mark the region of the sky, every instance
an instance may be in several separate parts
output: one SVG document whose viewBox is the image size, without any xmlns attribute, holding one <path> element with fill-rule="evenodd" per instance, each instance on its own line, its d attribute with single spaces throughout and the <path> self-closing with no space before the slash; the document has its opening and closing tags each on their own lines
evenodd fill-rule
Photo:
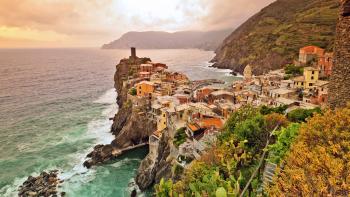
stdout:
<svg viewBox="0 0 350 197">
<path fill-rule="evenodd" d="M 131 31 L 166 31 L 171 32 L 189 30 L 204 31 L 228 29 L 233 30 L 264 7 L 273 2 L 275 0 L 0 0 L 0 47 L 10 48 L 27 47 L 97 47 L 103 44 L 119 38 L 122 34 Z"/>
</svg>

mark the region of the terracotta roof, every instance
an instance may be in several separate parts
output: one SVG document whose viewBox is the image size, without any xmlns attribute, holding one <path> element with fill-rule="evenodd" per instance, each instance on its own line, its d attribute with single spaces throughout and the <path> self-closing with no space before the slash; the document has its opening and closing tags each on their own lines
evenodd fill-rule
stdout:
<svg viewBox="0 0 350 197">
<path fill-rule="evenodd" d="M 300 49 L 300 51 L 302 51 L 306 53 L 317 53 L 317 51 L 323 51 L 325 50 L 321 48 L 316 46 L 307 46 Z"/>
<path fill-rule="evenodd" d="M 221 119 L 219 118 L 205 118 L 207 119 L 202 119 L 200 122 L 200 126 L 203 128 L 208 128 L 213 126 L 218 129 L 222 128 L 223 127 L 223 123 Z"/>
<path fill-rule="evenodd" d="M 200 129 L 196 124 L 193 124 L 189 123 L 188 126 L 192 131 L 196 131 Z"/>
</svg>

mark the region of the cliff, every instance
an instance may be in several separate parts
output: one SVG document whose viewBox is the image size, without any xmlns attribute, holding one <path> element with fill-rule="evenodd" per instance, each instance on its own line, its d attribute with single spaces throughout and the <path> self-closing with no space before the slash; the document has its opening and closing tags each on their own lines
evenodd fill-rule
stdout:
<svg viewBox="0 0 350 197">
<path fill-rule="evenodd" d="M 173 140 L 176 130 L 169 126 L 164 132 L 160 140 L 151 140 L 149 147 L 149 153 L 146 158 L 142 161 L 138 170 L 136 178 L 136 182 L 140 189 L 143 190 L 147 189 L 155 183 L 159 183 L 162 178 L 169 179 L 173 177 L 172 168 L 175 162 L 177 149 L 173 146 Z"/>
<path fill-rule="evenodd" d="M 266 71 L 279 68 L 286 63 L 292 62 L 296 57 L 301 47 L 309 45 L 315 45 L 326 49 L 331 52 L 333 47 L 336 23 L 337 19 L 337 10 L 339 6 L 338 0 L 278 0 L 263 9 L 244 23 L 229 36 L 223 42 L 216 51 L 216 56 L 213 60 L 215 67 L 232 69 L 233 71 L 241 73 L 247 64 L 252 65 L 254 73 L 260 74 Z"/>
<path fill-rule="evenodd" d="M 350 73 L 350 16 L 350 0 L 341 0 L 341 6 L 339 10 L 339 20 L 337 26 L 337 30 L 335 46 L 334 53 L 334 64 L 333 73 L 331 77 L 329 88 L 329 102 L 332 108 L 339 107 L 345 107 L 346 103 L 350 101 L 350 83 L 349 79 Z"/>
<path fill-rule="evenodd" d="M 111 129 L 111 131 L 115 137 L 111 144 L 103 145 L 96 145 L 93 151 L 87 155 L 89 159 L 83 163 L 88 168 L 94 165 L 100 164 L 110 160 L 121 154 L 121 150 L 125 148 L 143 143 L 149 140 L 148 138 L 156 128 L 156 124 L 145 115 L 147 108 L 147 103 L 140 102 L 136 107 L 132 104 L 133 100 L 128 100 L 128 90 L 135 84 L 130 84 L 126 83 L 126 79 L 130 76 L 131 70 L 134 67 L 151 60 L 148 58 L 137 58 L 122 59 L 116 67 L 116 70 L 114 78 L 115 84 L 115 88 L 118 94 L 117 101 L 120 108 L 113 119 L 113 123 Z"/>
<path fill-rule="evenodd" d="M 193 31 L 186 31 L 170 33 L 166 32 L 158 31 L 136 32 L 129 32 L 123 35 L 118 39 L 102 46 L 103 49 L 126 49 L 132 47 L 143 49 L 177 49 L 196 48 L 206 50 L 215 50 L 219 46 L 226 36 L 230 34 L 231 30 L 222 30 L 220 31 L 211 31 L 207 32 Z"/>
</svg>

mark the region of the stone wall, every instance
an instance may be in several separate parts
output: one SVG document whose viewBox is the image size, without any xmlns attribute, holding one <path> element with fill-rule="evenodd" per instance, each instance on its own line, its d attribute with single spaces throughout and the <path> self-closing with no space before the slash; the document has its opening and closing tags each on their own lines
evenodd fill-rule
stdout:
<svg viewBox="0 0 350 197">
<path fill-rule="evenodd" d="M 334 67 L 333 72 L 330 83 L 329 92 L 329 103 L 332 108 L 338 107 L 342 107 L 346 105 L 346 103 L 350 101 L 350 8 L 350 0 L 340 0 L 341 4 L 339 12 L 339 20 L 337 26 L 337 31 L 335 47 Z"/>
</svg>

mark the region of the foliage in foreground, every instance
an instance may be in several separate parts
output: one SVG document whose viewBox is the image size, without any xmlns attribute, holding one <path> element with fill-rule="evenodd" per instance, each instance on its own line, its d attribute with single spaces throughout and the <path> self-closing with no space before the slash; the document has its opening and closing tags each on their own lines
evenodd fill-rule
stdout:
<svg viewBox="0 0 350 197">
<path fill-rule="evenodd" d="M 285 159 L 285 164 L 283 169 L 279 169 L 280 172 L 269 192 L 270 196 L 350 196 L 350 104 L 346 108 L 333 111 L 327 111 L 323 115 L 317 114 L 301 127 L 299 135 L 296 139 L 296 143 L 292 147 L 290 152 Z"/>
<path fill-rule="evenodd" d="M 180 181 L 174 183 L 171 181 L 163 181 L 155 187 L 157 196 L 204 196 L 215 196 L 219 195 L 226 196 L 235 196 L 239 195 L 241 191 L 247 183 L 253 171 L 257 168 L 258 160 L 263 152 L 266 141 L 270 133 L 277 125 L 286 127 L 289 123 L 284 115 L 273 113 L 263 116 L 258 109 L 249 106 L 239 110 L 231 115 L 224 128 L 217 144 L 213 147 L 197 161 L 193 161 L 185 171 Z M 258 176 L 249 187 L 249 192 L 256 192 L 260 183 Z"/>
<path fill-rule="evenodd" d="M 276 143 L 269 146 L 269 154 L 268 161 L 275 164 L 279 164 L 281 161 L 285 156 L 289 150 L 291 145 L 294 141 L 298 134 L 300 126 L 300 124 L 296 123 L 291 123 L 287 128 L 283 128 L 280 130 L 275 132 L 277 137 L 277 139 Z"/>
</svg>

